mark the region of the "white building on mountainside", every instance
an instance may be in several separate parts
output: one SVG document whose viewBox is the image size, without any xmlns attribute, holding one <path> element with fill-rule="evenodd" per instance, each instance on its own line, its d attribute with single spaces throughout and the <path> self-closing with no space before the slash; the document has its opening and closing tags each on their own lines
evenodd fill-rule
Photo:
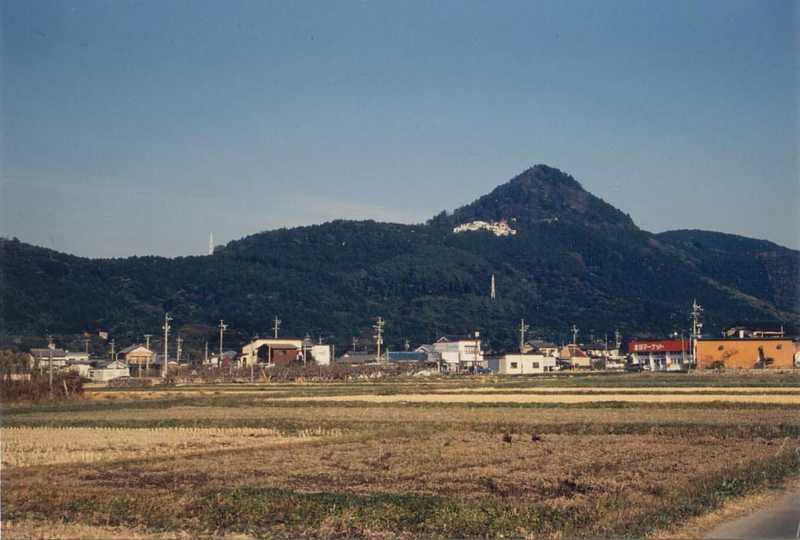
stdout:
<svg viewBox="0 0 800 540">
<path fill-rule="evenodd" d="M 459 233 L 483 230 L 486 230 L 499 237 L 512 235 L 516 235 L 517 231 L 511 228 L 505 219 L 498 222 L 488 222 L 479 220 L 475 220 L 454 227 L 453 232 L 457 234 Z"/>
</svg>

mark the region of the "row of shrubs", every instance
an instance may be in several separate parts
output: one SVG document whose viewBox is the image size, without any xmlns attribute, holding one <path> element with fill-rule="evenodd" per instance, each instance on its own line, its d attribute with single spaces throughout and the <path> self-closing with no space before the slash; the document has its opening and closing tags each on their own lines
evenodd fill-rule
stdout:
<svg viewBox="0 0 800 540">
<path fill-rule="evenodd" d="M 171 368 L 165 378 L 160 384 L 195 383 L 248 382 L 252 379 L 257 382 L 327 381 L 340 381 L 408 375 L 418 370 L 418 366 L 409 366 L 392 364 L 381 366 L 374 365 L 362 366 L 336 364 L 329 366 L 292 364 L 266 368 L 261 366 L 237 368 L 200 366 L 183 366 L 179 368 Z M 151 386 L 151 380 L 136 378 L 134 373 L 134 377 L 112 381 L 108 384 L 113 387 L 140 386 Z"/>
<path fill-rule="evenodd" d="M 290 364 L 283 366 L 275 366 L 266 371 L 271 382 L 290 382 L 299 380 L 320 381 L 344 381 L 363 378 L 378 378 L 378 377 L 407 375 L 417 370 L 417 366 L 391 364 L 379 366 L 375 365 L 367 365 L 363 366 L 340 364 L 335 364 L 328 366 L 323 366 Z M 249 367 L 242 370 L 249 376 Z"/>
<path fill-rule="evenodd" d="M 9 375 L 0 378 L 0 401 L 4 402 L 25 401 L 35 401 L 51 399 L 60 400 L 69 399 L 81 396 L 84 391 L 84 379 L 78 374 L 74 372 L 60 372 L 53 375 L 52 390 L 48 374 L 31 373 L 30 377 L 22 378 L 13 378 Z"/>
</svg>

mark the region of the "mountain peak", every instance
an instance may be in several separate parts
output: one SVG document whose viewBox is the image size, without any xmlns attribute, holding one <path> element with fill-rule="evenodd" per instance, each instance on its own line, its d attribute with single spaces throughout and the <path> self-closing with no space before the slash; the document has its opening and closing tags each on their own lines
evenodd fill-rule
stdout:
<svg viewBox="0 0 800 540">
<path fill-rule="evenodd" d="M 543 164 L 536 164 L 519 174 L 508 182 L 510 184 L 518 184 L 522 186 L 531 187 L 543 184 L 550 184 L 554 186 L 560 185 L 566 187 L 574 189 L 583 190 L 581 184 L 575 180 L 572 176 L 556 168 Z"/>
<path fill-rule="evenodd" d="M 629 216 L 585 190 L 577 180 L 559 169 L 542 164 L 536 164 L 472 203 L 454 211 L 453 218 L 459 223 L 471 220 L 487 220 L 491 221 L 510 220 L 529 224 L 562 222 L 577 223 L 593 227 L 602 226 L 620 226 L 635 227 Z"/>
</svg>

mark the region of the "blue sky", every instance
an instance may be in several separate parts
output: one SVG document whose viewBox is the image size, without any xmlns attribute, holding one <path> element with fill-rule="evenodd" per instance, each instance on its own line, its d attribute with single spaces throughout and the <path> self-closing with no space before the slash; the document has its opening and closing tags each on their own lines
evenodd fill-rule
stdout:
<svg viewBox="0 0 800 540">
<path fill-rule="evenodd" d="M 2 39 L 0 234 L 79 255 L 102 256 L 199 254 L 206 251 L 209 231 L 220 243 L 263 230 L 345 218 L 416 222 L 475 199 L 535 163 L 545 163 L 573 174 L 586 188 L 626 212 L 644 229 L 704 228 L 769 239 L 791 247 L 800 247 L 800 181 L 798 177 L 798 4 L 786 1 L 614 2 L 381 2 L 35 1 L 1 1 Z"/>
</svg>

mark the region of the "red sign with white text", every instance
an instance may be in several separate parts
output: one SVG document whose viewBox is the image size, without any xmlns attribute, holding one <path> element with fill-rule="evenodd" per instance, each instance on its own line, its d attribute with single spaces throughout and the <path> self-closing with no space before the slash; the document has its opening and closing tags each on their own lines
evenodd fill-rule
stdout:
<svg viewBox="0 0 800 540">
<path fill-rule="evenodd" d="M 641 340 L 631 341 L 628 348 L 630 353 L 648 353 L 652 352 L 657 353 L 676 352 L 687 351 L 689 346 L 688 339 L 682 341 L 679 339 L 677 340 Z"/>
</svg>

